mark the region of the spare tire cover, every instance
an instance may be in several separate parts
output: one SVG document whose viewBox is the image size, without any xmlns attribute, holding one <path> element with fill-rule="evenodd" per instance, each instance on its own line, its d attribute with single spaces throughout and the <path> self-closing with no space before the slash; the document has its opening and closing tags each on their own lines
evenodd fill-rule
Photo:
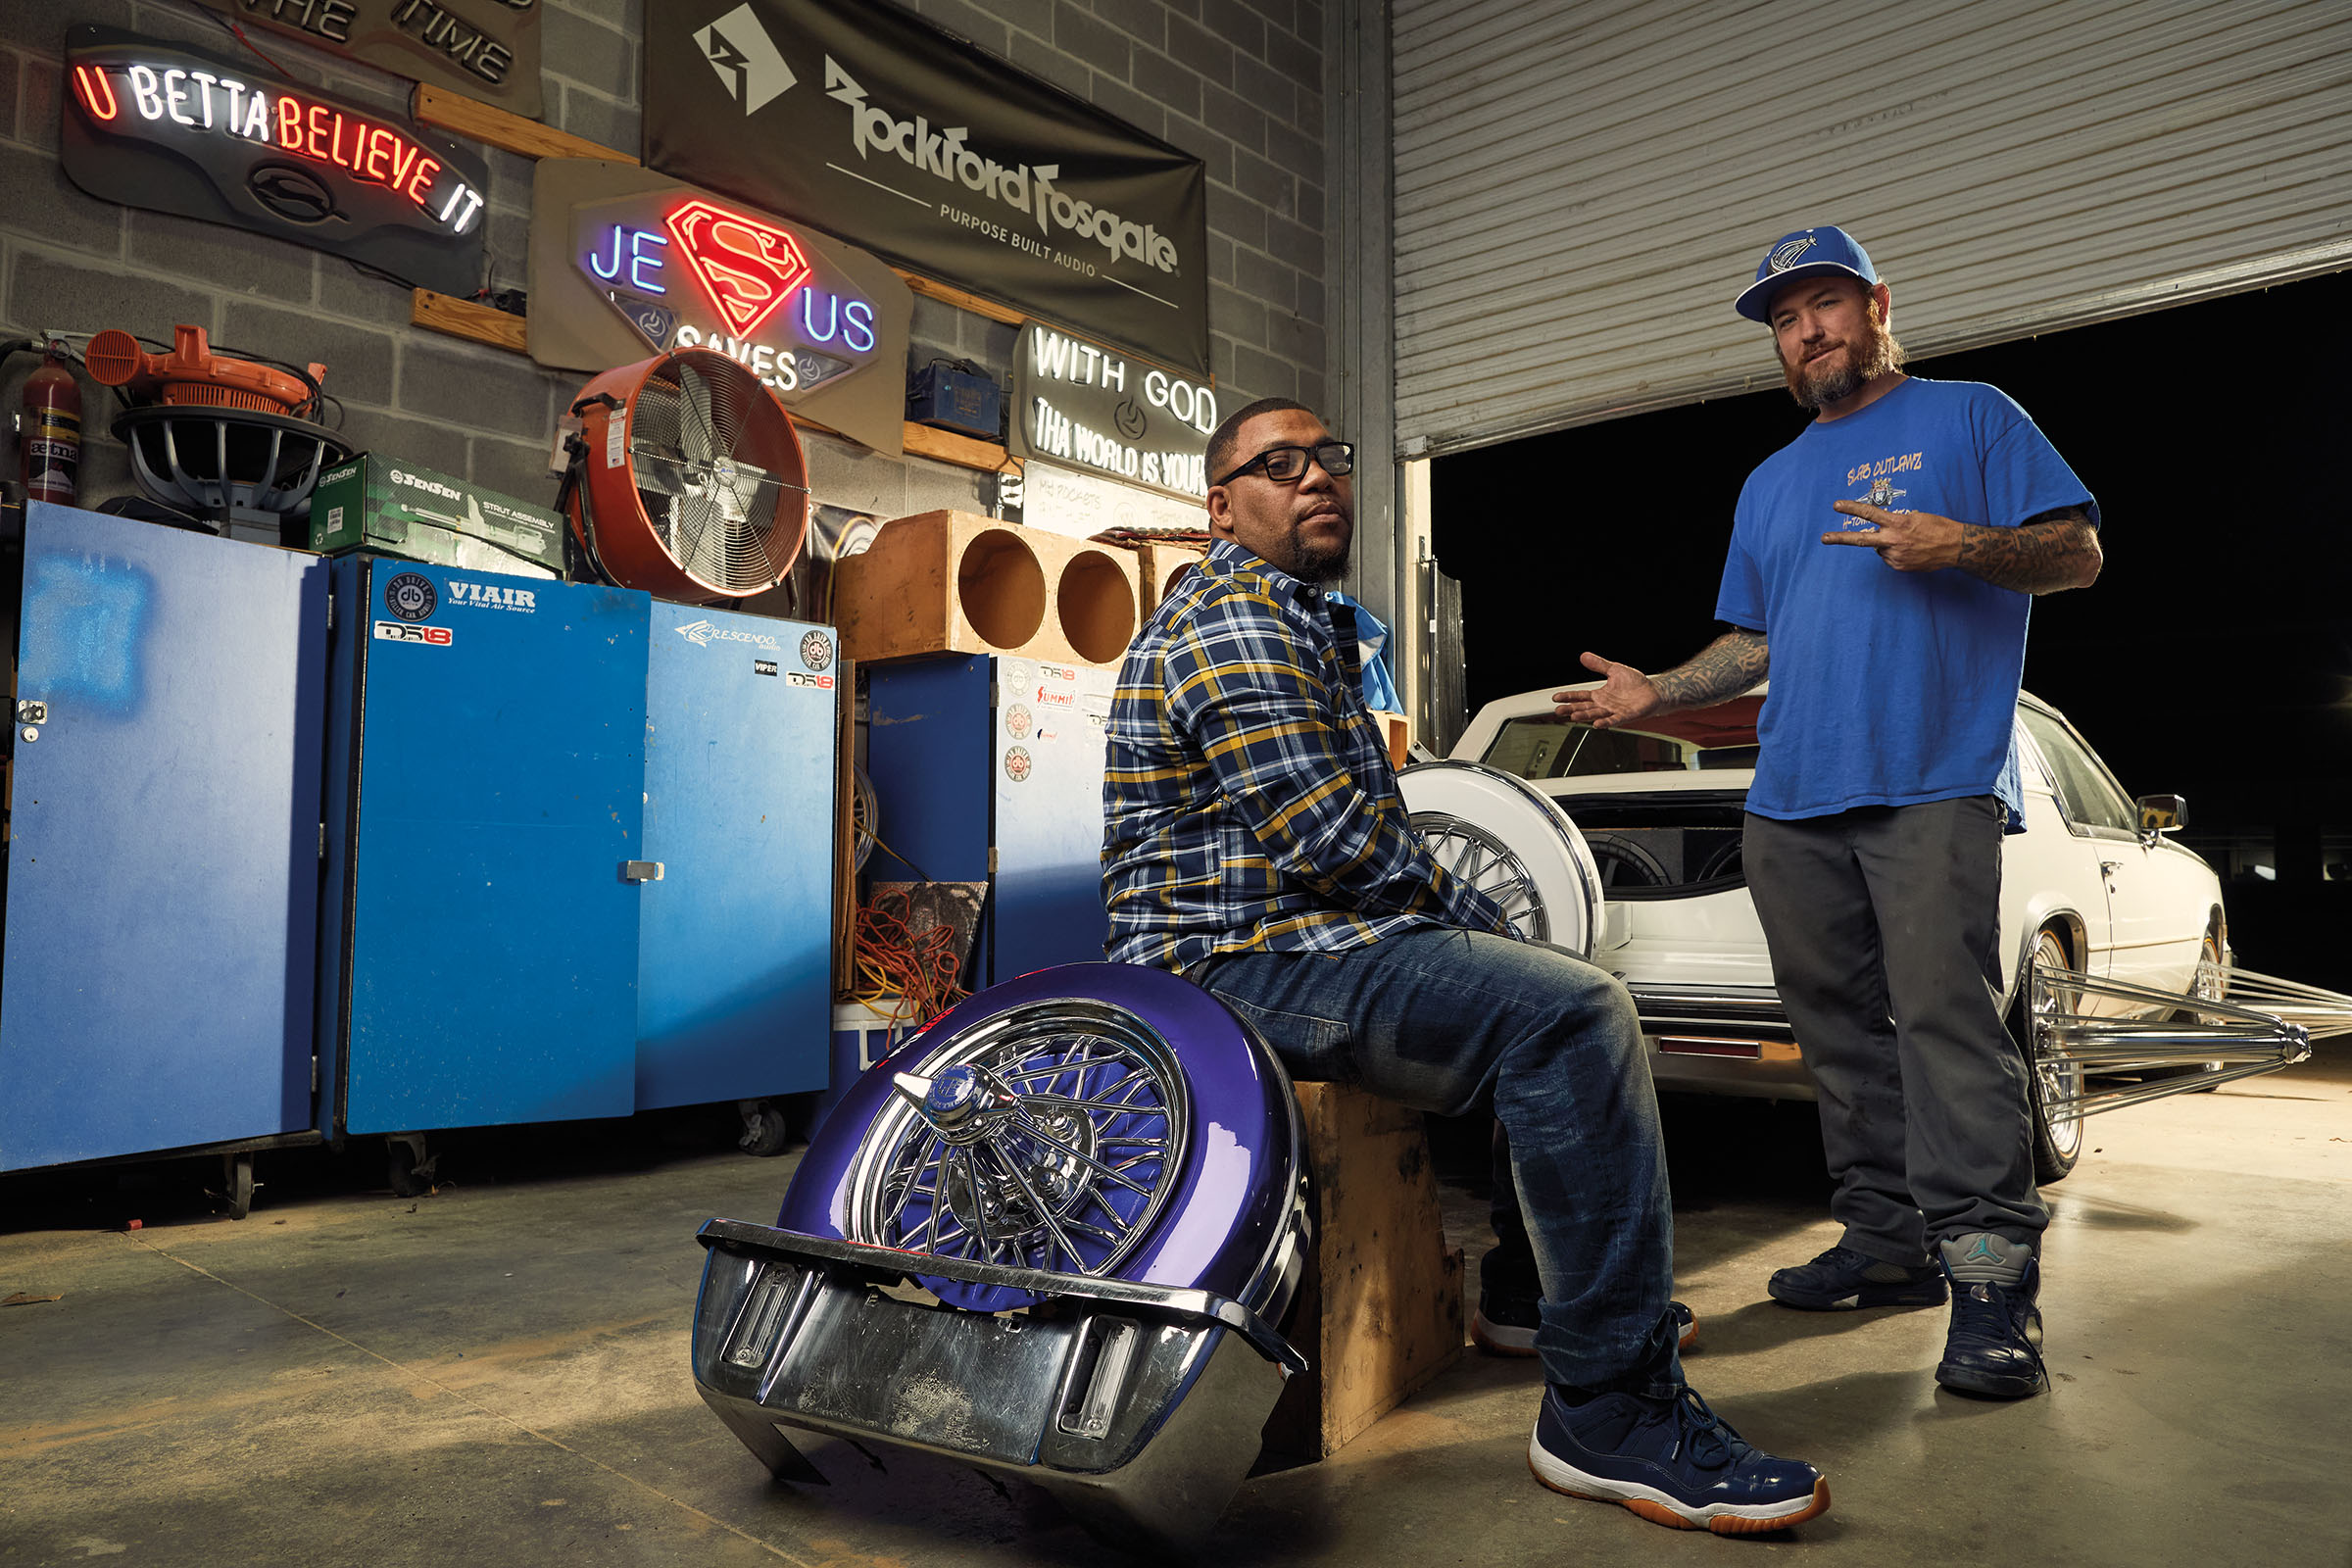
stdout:
<svg viewBox="0 0 2352 1568">
<path fill-rule="evenodd" d="M 1559 804 L 1523 779 L 1476 762 L 1438 760 L 1405 768 L 1397 779 L 1410 819 L 1439 864 L 1499 902 L 1522 937 L 1547 942 L 1589 959 L 1598 938 L 1603 898 L 1600 874 L 1582 834 Z"/>
</svg>

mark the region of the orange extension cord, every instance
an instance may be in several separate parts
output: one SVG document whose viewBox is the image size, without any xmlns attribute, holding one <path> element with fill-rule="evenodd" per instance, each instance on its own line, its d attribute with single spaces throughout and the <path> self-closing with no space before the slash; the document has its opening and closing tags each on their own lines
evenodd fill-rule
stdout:
<svg viewBox="0 0 2352 1568">
<path fill-rule="evenodd" d="M 911 898 L 905 890 L 891 889 L 857 908 L 855 932 L 856 998 L 892 1023 L 924 1024 L 964 996 L 956 983 L 959 966 L 954 948 L 956 932 L 949 924 L 934 925 L 918 934 L 911 929 Z"/>
</svg>

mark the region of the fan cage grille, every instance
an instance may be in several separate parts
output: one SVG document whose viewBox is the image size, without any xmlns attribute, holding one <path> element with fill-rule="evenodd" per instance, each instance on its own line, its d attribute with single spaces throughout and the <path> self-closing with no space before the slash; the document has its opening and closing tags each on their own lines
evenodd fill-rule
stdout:
<svg viewBox="0 0 2352 1568">
<path fill-rule="evenodd" d="M 717 355 L 682 352 L 655 363 L 615 418 L 623 418 L 631 487 L 646 529 L 675 566 L 697 582 L 729 596 L 755 595 L 777 583 L 799 551 L 806 530 L 808 490 L 797 439 L 780 406 L 749 369 Z M 621 518 L 600 517 L 602 527 L 627 526 Z"/>
</svg>

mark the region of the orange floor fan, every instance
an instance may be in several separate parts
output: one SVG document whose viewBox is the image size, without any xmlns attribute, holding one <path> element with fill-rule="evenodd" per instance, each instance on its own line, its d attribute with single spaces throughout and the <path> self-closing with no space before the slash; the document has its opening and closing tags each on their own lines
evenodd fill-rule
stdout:
<svg viewBox="0 0 2352 1568">
<path fill-rule="evenodd" d="M 604 372 L 590 381 L 572 407 L 582 427 L 567 443 L 572 459 L 562 507 L 590 567 L 610 581 L 674 601 L 711 605 L 763 593 L 781 581 L 801 550 L 810 521 L 806 458 L 792 421 L 774 395 L 748 368 L 712 350 L 687 347 Z"/>
</svg>

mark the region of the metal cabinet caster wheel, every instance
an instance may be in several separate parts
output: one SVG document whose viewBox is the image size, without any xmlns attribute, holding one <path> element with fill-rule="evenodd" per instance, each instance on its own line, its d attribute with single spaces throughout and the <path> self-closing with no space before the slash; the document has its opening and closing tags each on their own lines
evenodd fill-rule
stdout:
<svg viewBox="0 0 2352 1568">
<path fill-rule="evenodd" d="M 779 1099 L 768 1098 L 741 1102 L 737 1104 L 743 1127 L 736 1146 L 747 1154 L 759 1157 L 772 1157 L 784 1153 L 791 1146 L 793 1141 L 788 1117 Z"/>
<path fill-rule="evenodd" d="M 422 1134 L 387 1134 L 387 1177 L 392 1192 L 396 1197 L 411 1198 L 425 1196 L 433 1191 L 438 1156 L 427 1152 L 426 1141 Z"/>
<path fill-rule="evenodd" d="M 222 1196 L 228 1216 L 234 1220 L 241 1220 L 249 1215 L 256 1184 L 254 1176 L 254 1154 L 249 1151 L 222 1154 L 223 1176 Z"/>
</svg>

